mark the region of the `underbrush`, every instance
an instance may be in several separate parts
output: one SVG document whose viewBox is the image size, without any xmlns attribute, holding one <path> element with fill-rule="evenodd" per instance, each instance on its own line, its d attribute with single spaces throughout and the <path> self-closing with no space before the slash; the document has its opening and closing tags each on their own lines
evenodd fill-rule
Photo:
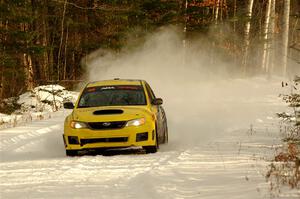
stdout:
<svg viewBox="0 0 300 199">
<path fill-rule="evenodd" d="M 11 114 L 17 110 L 19 110 L 21 108 L 21 104 L 18 103 L 19 98 L 17 97 L 14 97 L 6 99 L 0 101 L 0 113 L 6 114 L 10 115 Z"/>
<path fill-rule="evenodd" d="M 272 162 L 269 166 L 266 178 L 270 184 L 271 194 L 280 194 L 282 189 L 286 187 L 290 187 L 292 189 L 300 189 L 300 173 L 299 169 L 300 165 L 300 99 L 299 86 L 300 78 L 296 79 L 290 83 L 282 82 L 282 87 L 290 87 L 290 94 L 280 95 L 285 102 L 286 102 L 291 109 L 287 112 L 278 113 L 277 115 L 281 120 L 280 127 L 280 131 L 282 135 L 282 141 L 283 143 L 281 149 L 277 151 Z"/>
</svg>

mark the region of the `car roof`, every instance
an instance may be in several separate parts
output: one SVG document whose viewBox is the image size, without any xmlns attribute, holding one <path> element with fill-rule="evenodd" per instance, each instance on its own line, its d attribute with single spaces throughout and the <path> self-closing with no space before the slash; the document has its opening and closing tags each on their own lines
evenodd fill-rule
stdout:
<svg viewBox="0 0 300 199">
<path fill-rule="evenodd" d="M 99 81 L 89 82 L 86 87 L 92 87 L 103 86 L 120 85 L 142 85 L 142 82 L 146 82 L 144 80 L 128 79 L 124 79 L 114 78 L 116 79 L 109 80 L 105 80 Z"/>
</svg>

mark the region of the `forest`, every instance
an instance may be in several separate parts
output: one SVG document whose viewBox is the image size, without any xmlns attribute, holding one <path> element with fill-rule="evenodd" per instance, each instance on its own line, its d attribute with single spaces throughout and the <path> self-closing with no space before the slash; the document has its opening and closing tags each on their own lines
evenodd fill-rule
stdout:
<svg viewBox="0 0 300 199">
<path fill-rule="evenodd" d="M 69 87 L 82 80 L 86 71 L 85 57 L 96 50 L 101 49 L 108 49 L 117 53 L 125 47 L 133 48 L 142 44 L 145 36 L 154 32 L 162 27 L 172 25 L 181 30 L 187 42 L 199 37 L 205 38 L 209 46 L 220 51 L 225 60 L 230 60 L 233 64 L 231 71 L 237 71 L 244 76 L 252 76 L 260 73 L 268 77 L 275 75 L 289 77 L 297 74 L 300 67 L 300 5 L 299 0 L 137 0 L 133 1 L 127 0 L 1 0 L 0 36 L 0 76 L 1 80 L 0 99 L 16 96 L 39 85 L 57 83 Z"/>
</svg>

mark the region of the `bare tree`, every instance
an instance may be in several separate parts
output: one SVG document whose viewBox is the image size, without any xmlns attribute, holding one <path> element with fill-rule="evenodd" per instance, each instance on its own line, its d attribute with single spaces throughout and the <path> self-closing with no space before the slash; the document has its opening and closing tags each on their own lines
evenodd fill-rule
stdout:
<svg viewBox="0 0 300 199">
<path fill-rule="evenodd" d="M 267 8 L 266 13 L 265 19 L 264 32 L 264 44 L 262 60 L 262 66 L 261 66 L 264 72 L 267 72 L 269 63 L 269 44 L 270 24 L 270 19 L 272 3 L 272 0 L 268 0 Z"/>
<path fill-rule="evenodd" d="M 249 50 L 250 41 L 249 34 L 250 36 L 251 21 L 253 8 L 253 4 L 254 0 L 250 0 L 248 1 L 248 5 L 247 16 L 248 20 L 246 24 L 245 29 L 244 49 L 243 66 L 243 71 L 245 75 L 247 70 L 247 65 Z"/>
<path fill-rule="evenodd" d="M 269 35 L 270 33 L 269 41 L 270 39 L 268 50 L 269 48 L 268 59 L 268 65 L 266 65 L 266 73 L 267 71 L 268 75 L 271 75 L 274 70 L 274 66 L 275 50 L 275 29 L 276 11 L 276 0 L 272 0 L 271 10 L 270 17 L 270 28 Z"/>
<path fill-rule="evenodd" d="M 24 54 L 23 52 L 23 61 L 24 69 L 26 76 L 26 82 L 27 90 L 32 90 L 34 86 L 34 74 L 32 58 L 30 53 L 29 52 L 25 52 Z M 27 23 L 21 23 L 21 27 L 20 25 L 22 31 L 27 32 L 29 31 L 29 24 Z M 29 42 L 27 39 L 26 42 L 27 48 L 29 44 Z"/>
<path fill-rule="evenodd" d="M 23 54 L 24 62 L 26 77 L 26 82 L 27 90 L 32 90 L 34 86 L 34 77 L 33 68 L 32 59 L 30 54 L 25 53 Z"/>
<path fill-rule="evenodd" d="M 68 4 L 67 0 L 65 0 L 64 3 L 62 18 L 61 23 L 61 30 L 60 43 L 58 52 L 57 67 L 57 80 L 60 80 L 60 65 L 61 59 L 60 61 L 62 50 L 63 41 L 64 35 L 64 27 L 65 17 L 67 5 L 67 2 Z"/>
<path fill-rule="evenodd" d="M 283 23 L 283 27 L 282 44 L 283 44 L 282 49 L 282 60 L 281 58 L 282 72 L 283 76 L 286 76 L 287 74 L 287 64 L 288 50 L 289 32 L 289 24 L 290 6 L 290 0 L 284 0 L 284 6 Z"/>
<path fill-rule="evenodd" d="M 215 20 L 215 23 L 219 22 L 218 21 L 219 12 L 220 4 L 220 0 L 216 0 L 215 3 L 215 8 L 216 6 L 215 13 L 215 18 L 214 16 Z"/>
</svg>

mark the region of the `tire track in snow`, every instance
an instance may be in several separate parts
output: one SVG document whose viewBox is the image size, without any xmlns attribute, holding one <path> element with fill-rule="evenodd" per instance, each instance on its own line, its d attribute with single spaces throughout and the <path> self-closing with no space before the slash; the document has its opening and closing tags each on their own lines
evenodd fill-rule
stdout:
<svg viewBox="0 0 300 199">
<path fill-rule="evenodd" d="M 36 130 L 28 132 L 29 133 L 22 133 L 18 135 L 11 137 L 2 139 L 0 142 L 0 151 L 12 151 L 10 150 L 18 151 L 23 150 L 34 142 L 42 138 L 43 138 L 44 134 L 47 134 L 56 130 L 61 129 L 62 125 L 60 124 L 56 124 L 54 125 Z M 22 126 L 21 129 L 23 129 Z"/>
<path fill-rule="evenodd" d="M 50 198 L 147 198 L 218 198 L 229 196 L 232 198 L 261 198 L 266 193 L 261 190 L 261 193 L 255 190 L 257 187 L 262 190 L 268 189 L 266 183 L 260 184 L 262 176 L 257 171 L 257 167 L 263 168 L 267 163 L 263 161 L 259 162 L 243 151 L 237 156 L 231 155 L 238 150 L 236 146 L 226 151 L 221 151 L 222 159 L 214 147 L 208 146 L 196 147 L 187 150 L 159 152 L 155 154 L 140 155 L 94 156 L 87 156 L 71 158 L 66 157 L 50 159 L 40 159 L 32 161 L 23 161 L 21 164 L 17 162 L 1 163 L 0 179 L 7 179 L 0 181 L 0 186 L 3 198 L 20 198 L 25 194 L 32 198 L 43 196 Z M 243 190 L 243 195 L 240 195 L 240 190 Z"/>
<path fill-rule="evenodd" d="M 197 198 L 205 196 L 209 196 L 212 192 L 216 192 L 216 198 L 221 198 L 224 191 L 233 193 L 237 193 L 241 190 L 235 188 L 241 186 L 244 190 L 247 185 L 246 179 L 246 175 L 252 174 L 256 179 L 262 176 L 255 176 L 256 170 L 254 169 L 250 171 L 245 171 L 245 167 L 248 168 L 255 164 L 255 160 L 251 161 L 248 155 L 242 155 L 239 157 L 232 159 L 232 156 L 226 156 L 223 161 L 215 157 L 215 151 L 201 151 L 201 149 L 194 148 L 194 149 L 187 150 L 182 153 L 172 161 L 168 161 L 167 164 L 162 164 L 146 173 L 142 173 L 131 179 L 131 182 L 127 182 L 133 187 L 137 186 L 140 189 L 145 189 L 151 187 L 153 192 L 157 192 L 160 198 Z M 230 189 L 223 183 L 227 181 L 236 184 Z M 211 178 L 214 179 L 218 178 L 220 174 L 220 182 L 212 182 Z M 143 184 L 143 179 L 152 179 Z M 248 189 L 249 192 L 253 191 L 253 187 Z M 237 179 L 233 176 L 241 176 Z M 226 168 L 222 167 L 225 163 Z M 135 195 L 134 199 L 139 195 Z"/>
<path fill-rule="evenodd" d="M 206 145 L 206 146 L 168 151 L 168 146 L 162 146 L 161 152 L 155 154 L 141 155 L 123 155 L 104 157 L 106 156 L 89 156 L 70 158 L 65 157 L 49 159 L 40 158 L 33 161 L 22 161 L 22 165 L 17 162 L 5 163 L 1 164 L 0 178 L 7 181 L 1 181 L 1 186 L 4 198 L 17 198 L 22 196 L 24 192 L 34 197 L 41 193 L 47 193 L 50 197 L 61 198 L 75 198 L 73 193 L 68 194 L 63 190 L 71 190 L 78 189 L 74 192 L 81 198 L 85 198 L 90 197 L 95 199 L 100 191 L 104 198 L 119 198 L 122 193 L 124 194 L 123 198 L 138 198 L 136 197 L 149 198 L 150 193 L 155 198 L 188 198 L 211 197 L 213 191 L 219 198 L 225 190 L 230 195 L 238 194 L 236 187 L 240 187 L 247 192 L 253 192 L 253 187 L 247 189 L 246 175 L 254 179 L 262 176 L 255 174 L 257 170 L 245 171 L 244 168 L 250 168 L 257 163 L 252 159 L 250 155 L 242 151 L 238 157 L 231 156 L 238 150 L 235 149 L 220 152 L 216 144 Z M 12 143 L 13 146 L 17 146 L 18 150 L 10 149 L 17 153 L 20 149 L 25 150 L 32 145 L 42 146 L 36 141 L 47 139 L 47 135 L 52 132 L 51 136 L 55 135 L 60 127 L 55 124 L 52 126 L 35 130 L 34 136 L 29 136 Z M 232 140 L 228 138 L 228 142 L 221 143 L 221 146 L 232 145 Z M 234 185 L 229 188 L 224 184 L 224 180 Z M 146 192 L 131 192 L 133 187 Z M 83 195 L 79 190 L 89 191 Z M 217 183 L 210 179 L 217 179 L 221 176 Z M 115 193 L 113 190 L 119 190 Z M 26 145 L 25 141 L 29 141 Z"/>
<path fill-rule="evenodd" d="M 0 143 L 0 162 L 24 161 L 29 160 L 50 158 L 57 157 L 64 157 L 63 144 L 62 137 L 61 137 L 63 129 L 64 112 L 57 112 L 55 117 L 48 120 L 36 121 L 31 123 L 26 126 L 21 126 L 13 128 L 4 129 L 0 130 L 0 134 L 1 138 Z"/>
</svg>

